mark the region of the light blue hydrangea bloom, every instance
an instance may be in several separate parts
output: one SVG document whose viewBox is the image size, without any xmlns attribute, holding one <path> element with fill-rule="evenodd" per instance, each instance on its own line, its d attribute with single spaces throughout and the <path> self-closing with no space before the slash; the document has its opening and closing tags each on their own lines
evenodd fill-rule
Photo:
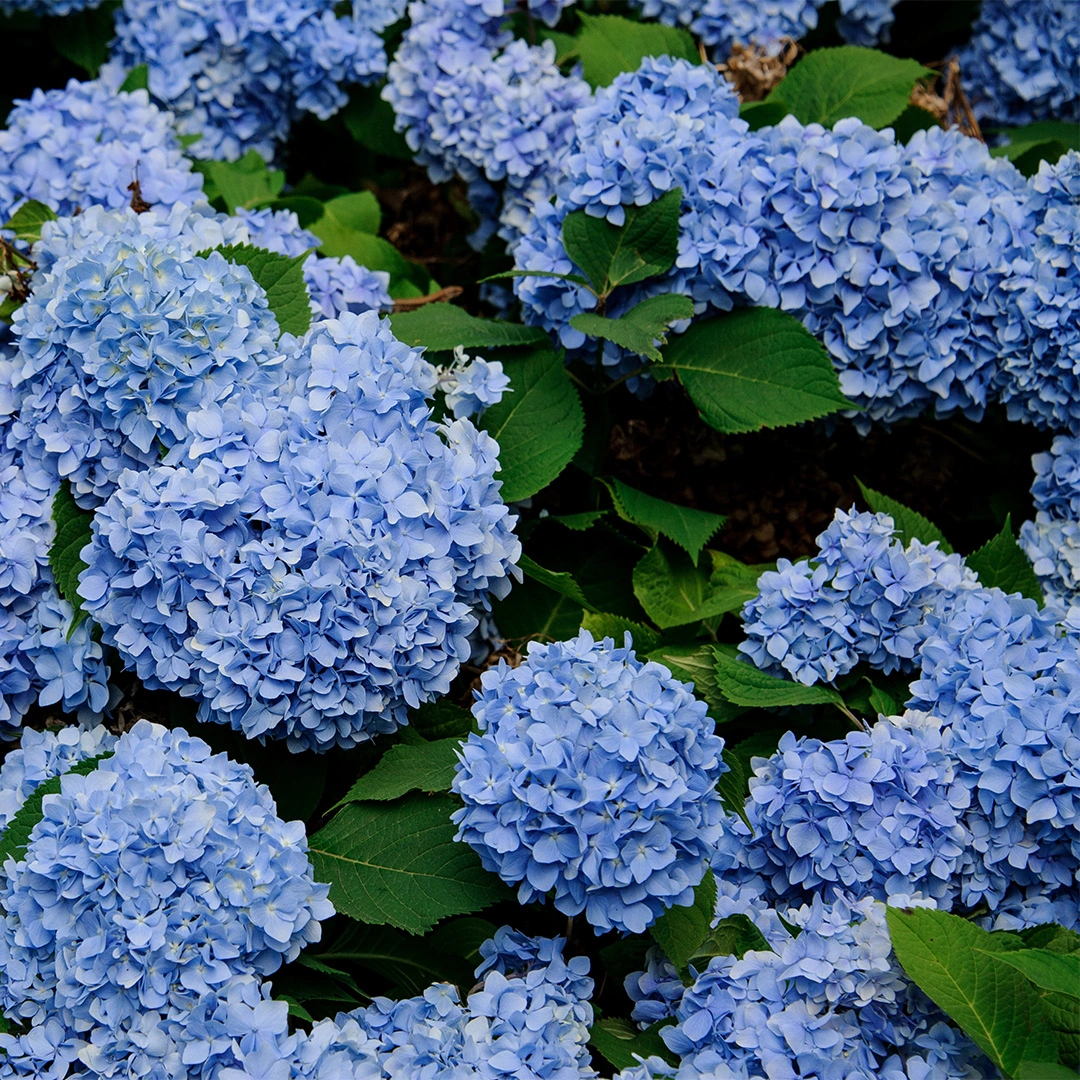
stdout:
<svg viewBox="0 0 1080 1080">
<path fill-rule="evenodd" d="M 747 916 L 764 937 L 769 947 L 747 951 L 740 960 L 733 955 L 713 957 L 704 970 L 691 969 L 695 982 L 684 989 L 673 968 L 661 963 L 665 983 L 681 991 L 671 1013 L 677 1022 L 660 1030 L 666 1045 L 681 1058 L 678 1070 L 654 1059 L 619 1074 L 619 1080 L 706 1077 L 728 1080 L 799 1075 L 818 1080 L 876 1080 L 884 1076 L 901 1080 L 965 1080 L 990 1067 L 973 1043 L 945 1021 L 945 1017 L 907 980 L 892 955 L 883 904 L 867 898 L 854 903 L 838 897 L 828 903 L 820 896 L 800 907 L 772 906 L 763 898 L 759 881 L 734 887 L 722 881 L 716 916 Z M 633 1015 L 642 1021 L 654 1012 L 640 999 Z M 634 997 L 640 975 L 628 979 Z"/>
<path fill-rule="evenodd" d="M 80 592 L 105 636 L 146 684 L 200 698 L 200 718 L 229 723 L 252 737 L 286 737 L 292 749 L 350 746 L 406 722 L 406 708 L 444 694 L 470 650 L 468 638 L 490 596 L 505 596 L 520 548 L 496 480 L 497 444 L 467 421 L 434 424 L 428 398 L 436 384 L 433 367 L 393 337 L 388 322 L 373 312 L 316 324 L 281 371 L 280 397 L 240 386 L 232 399 L 189 415 L 189 438 L 163 465 L 122 474 L 117 492 L 98 512 Z"/>
<path fill-rule="evenodd" d="M 373 271 L 358 265 L 350 255 L 342 258 L 322 257 L 312 253 L 304 262 L 303 271 L 313 313 L 323 318 L 335 318 L 347 311 L 358 313 L 389 308 L 393 302 L 388 292 L 390 277 L 387 271 Z M 318 237 L 301 227 L 293 211 L 264 209 L 256 211 L 237 209 L 237 216 L 245 223 L 252 244 L 291 257 L 296 257 L 321 245 Z"/>
<path fill-rule="evenodd" d="M 759 595 L 744 606 L 743 616 L 746 639 L 738 648 L 760 669 L 786 675 L 806 685 L 834 681 L 864 659 L 881 671 L 913 670 L 917 651 L 926 634 L 926 612 L 944 596 L 976 585 L 976 578 L 957 555 L 945 556 L 935 543 L 925 545 L 915 539 L 906 547 L 894 539 L 895 525 L 888 515 L 837 511 L 832 525 L 817 538 L 820 554 L 812 560 L 778 560 L 778 568 L 759 577 Z"/>
<path fill-rule="evenodd" d="M 67 479 L 79 504 L 91 509 L 109 496 L 124 468 L 146 468 L 160 459 L 162 451 L 186 439 L 188 414 L 231 393 L 235 384 L 256 381 L 276 361 L 277 325 L 264 294 L 247 268 L 231 263 L 218 251 L 197 258 L 188 237 L 162 242 L 154 237 L 161 220 L 127 211 L 114 212 L 120 228 L 76 246 L 36 276 L 31 297 L 12 317 L 17 346 L 14 382 L 23 399 L 7 440 L 23 448 L 24 463 L 34 482 L 48 489 Z M 45 245 L 57 239 L 51 231 Z"/>
<path fill-rule="evenodd" d="M 1020 542 L 1040 579 L 1047 602 L 1063 612 L 1080 601 L 1080 438 L 1065 435 L 1056 437 L 1049 452 L 1036 454 L 1032 458 L 1036 476 L 1031 489 L 1036 511 L 1035 520 L 1023 522 L 1020 531 Z"/>
<path fill-rule="evenodd" d="M 126 0 L 118 13 L 110 69 L 121 72 L 141 64 L 148 65 L 150 95 L 176 113 L 181 133 L 200 136 L 190 151 L 200 158 L 235 160 L 251 148 L 272 160 L 294 121 L 306 112 L 327 119 L 347 103 L 346 85 L 375 82 L 385 74 L 387 61 L 380 32 L 403 15 L 406 0 L 357 0 L 341 15 L 333 0 L 276 0 L 253 5 L 224 0 L 197 0 L 181 5 L 157 3 L 153 0 Z"/>
<path fill-rule="evenodd" d="M 457 419 L 475 416 L 483 412 L 487 407 L 498 403 L 511 384 L 500 361 L 488 361 L 478 355 L 471 358 L 466 355 L 463 347 L 459 346 L 454 349 L 454 362 L 438 370 L 438 387 L 445 395 L 446 406 Z"/>
<path fill-rule="evenodd" d="M 959 52 L 962 80 L 979 121 L 1000 126 L 1021 126 L 1042 120 L 1080 121 L 1080 9 L 1070 0 L 983 0 L 969 43 Z"/>
<path fill-rule="evenodd" d="M 118 93 L 119 80 L 70 81 L 64 89 L 35 90 L 27 100 L 18 101 L 0 135 L 0 224 L 28 199 L 39 200 L 63 216 L 92 205 L 118 208 L 131 203 L 130 183 L 138 179 L 143 198 L 150 204 L 168 206 L 201 198 L 202 180 L 182 153 L 171 115 L 152 105 L 145 90 Z"/>
<path fill-rule="evenodd" d="M 466 741 L 452 788 L 466 803 L 454 816 L 460 840 L 471 844 L 487 868 L 518 887 L 520 903 L 553 895 L 556 908 L 568 915 L 582 914 L 598 932 L 615 927 L 639 934 L 670 906 L 689 904 L 723 828 L 724 815 L 714 784 L 726 767 L 719 755 L 724 742 L 715 736 L 706 706 L 660 664 L 637 661 L 628 635 L 621 649 L 609 638 L 597 643 L 584 629 L 574 640 L 546 645 L 530 642 L 526 661 L 514 670 L 503 663 L 485 673 L 473 712 L 483 732 Z"/>
<path fill-rule="evenodd" d="M 167 1050 L 163 1027 L 170 1015 L 188 1013 L 187 1030 L 203 995 L 220 993 L 236 975 L 267 976 L 319 937 L 319 921 L 332 915 L 325 885 L 314 884 L 302 821 L 287 824 L 278 818 L 267 788 L 255 784 L 249 767 L 236 764 L 185 733 L 141 721 L 115 743 L 112 754 L 89 776 L 65 775 L 60 794 L 51 798 L 22 858 L 8 860 L 0 890 L 0 1005 L 32 1029 L 25 1037 L 0 1036 L 0 1046 L 16 1059 L 47 1045 L 62 1063 L 85 1062 L 96 1074 L 113 1076 L 122 1063 Z M 195 1066 L 209 1053 L 192 1039 L 179 1052 Z"/>
<path fill-rule="evenodd" d="M 571 111 L 590 97 L 589 86 L 577 75 L 564 76 L 555 63 L 555 48 L 551 41 L 531 46 L 504 29 L 508 7 L 503 0 L 420 0 L 409 6 L 411 23 L 389 68 L 389 80 L 383 95 L 395 109 L 397 127 L 436 182 L 446 181 L 456 174 L 466 180 L 506 181 L 507 191 L 503 215 L 504 237 L 511 240 L 524 228 L 532 204 L 551 195 L 551 176 L 564 154 L 571 128 Z M 529 1 L 534 14 L 553 23 L 564 5 L 558 0 Z"/>
</svg>

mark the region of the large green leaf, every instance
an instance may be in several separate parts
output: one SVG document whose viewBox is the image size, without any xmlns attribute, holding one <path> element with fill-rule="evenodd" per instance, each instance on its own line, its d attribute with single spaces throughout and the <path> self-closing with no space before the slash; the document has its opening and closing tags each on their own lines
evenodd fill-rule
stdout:
<svg viewBox="0 0 1080 1080">
<path fill-rule="evenodd" d="M 1037 172 L 1042 161 L 1055 162 L 1070 150 L 1080 150 L 1080 127 L 1075 123 L 1051 120 L 1038 122 L 1022 128 L 1004 129 L 995 133 L 1004 136 L 1009 140 L 1005 145 L 996 147 L 990 151 L 993 156 L 1003 156 L 1013 162 L 1024 175 L 1030 176 Z"/>
<path fill-rule="evenodd" d="M 502 497 L 508 503 L 531 497 L 552 482 L 566 468 L 583 443 L 584 415 L 578 395 L 568 376 L 561 355 L 543 349 L 524 358 L 505 362 L 504 369 L 512 385 L 500 402 L 485 411 L 479 423 L 499 444 L 499 479 L 503 482 Z"/>
<path fill-rule="evenodd" d="M 79 762 L 64 773 L 44 781 L 31 793 L 0 835 L 0 867 L 10 857 L 20 861 L 28 845 L 32 831 L 44 816 L 43 801 L 46 796 L 61 793 L 63 776 L 72 774 L 86 776 L 95 770 L 101 761 L 113 755 L 109 752 Z"/>
<path fill-rule="evenodd" d="M 498 878 L 483 869 L 476 854 L 468 845 L 453 840 L 456 829 L 449 817 L 460 804 L 448 795 L 410 795 L 389 804 L 349 803 L 310 840 L 310 853 L 317 879 L 331 884 L 330 897 L 338 911 L 367 924 L 388 924 L 415 934 L 424 933 L 445 916 L 475 912 L 508 896 L 508 891 Z"/>
<path fill-rule="evenodd" d="M 463 738 L 473 729 L 473 719 L 470 713 L 446 698 L 441 698 L 433 702 L 426 702 L 409 712 L 409 729 L 417 733 L 426 740 L 440 740 L 452 737 Z"/>
<path fill-rule="evenodd" d="M 1080 953 L 1065 954 L 1045 949 L 1025 949 L 1005 952 L 992 951 L 988 954 L 1018 970 L 1035 985 L 1041 988 L 1080 998 Z M 1076 1006 L 1080 1012 L 1080 1000 Z"/>
<path fill-rule="evenodd" d="M 658 544 L 642 558 L 633 571 L 633 587 L 635 595 L 650 618 L 662 629 L 685 625 L 735 610 L 744 602 L 731 594 L 731 590 L 713 587 L 707 567 L 697 565 L 684 554 Z"/>
<path fill-rule="evenodd" d="M 678 229 L 682 195 L 681 189 L 675 188 L 645 206 L 624 207 L 625 220 L 621 226 L 612 225 L 605 218 L 592 216 L 583 210 L 568 214 L 562 225 L 562 239 L 568 255 L 586 274 L 598 296 L 605 297 L 616 287 L 635 283 L 666 272 L 673 264 L 678 252 Z"/>
<path fill-rule="evenodd" d="M 374 801 L 389 801 L 415 790 L 431 793 L 449 790 L 454 776 L 458 752 L 462 744 L 460 739 L 452 737 L 435 741 L 412 744 L 401 743 L 391 747 L 374 767 L 358 779 L 349 791 L 337 805 L 353 802 Z"/>
<path fill-rule="evenodd" d="M 663 356 L 677 374 L 705 421 L 724 433 L 740 433 L 789 425 L 817 418 L 836 411 L 857 407 L 841 393 L 837 376 L 826 351 L 793 315 L 767 308 L 738 309 L 716 318 L 697 322 L 668 345 Z"/>
<path fill-rule="evenodd" d="M 954 550 L 938 527 L 921 514 L 893 499 L 864 485 L 861 481 L 857 480 L 861 492 L 871 511 L 875 513 L 885 513 L 892 517 L 896 527 L 896 539 L 906 546 L 915 538 L 926 544 L 937 541 L 941 551 L 951 555 Z"/>
<path fill-rule="evenodd" d="M 707 938 L 715 915 L 717 892 L 716 877 L 708 868 L 704 877 L 694 891 L 693 905 L 671 907 L 649 928 L 653 938 L 680 973 L 685 973 L 690 958 L 695 955 Z"/>
<path fill-rule="evenodd" d="M 806 686 L 789 679 L 776 677 L 760 670 L 751 663 L 740 660 L 720 649 L 715 649 L 718 687 L 722 695 L 733 703 L 748 707 L 776 707 L 815 704 L 842 704 L 843 699 L 837 691 L 825 686 Z"/>
<path fill-rule="evenodd" d="M 411 346 L 423 346 L 432 351 L 449 351 L 460 345 L 466 348 L 528 345 L 548 341 L 547 335 L 540 327 L 529 327 L 505 321 L 478 318 L 449 303 L 429 303 L 414 311 L 391 314 L 391 324 L 396 338 Z"/>
<path fill-rule="evenodd" d="M 609 318 L 589 312 L 573 316 L 570 321 L 572 326 L 591 336 L 606 339 L 632 352 L 658 362 L 663 358 L 656 344 L 666 344 L 668 327 L 672 322 L 691 318 L 693 314 L 693 302 L 687 297 L 677 294 L 664 294 L 645 299 L 618 318 Z"/>
<path fill-rule="evenodd" d="M 583 27 L 575 38 L 572 56 L 581 62 L 583 78 L 594 88 L 609 85 L 620 73 L 636 71 L 645 57 L 669 56 L 700 64 L 700 57 L 692 37 L 686 30 L 657 23 L 642 23 L 616 15 L 589 15 L 582 12 L 577 15 Z"/>
<path fill-rule="evenodd" d="M 654 538 L 657 533 L 664 535 L 684 549 L 696 563 L 704 546 L 727 520 L 723 516 L 695 509 L 679 506 L 639 491 L 616 479 L 606 482 L 616 509 L 620 517 L 651 532 Z"/>
<path fill-rule="evenodd" d="M 728 812 L 738 814 L 749 825 L 745 809 L 745 804 L 748 793 L 748 775 L 747 768 L 742 759 L 732 752 L 725 749 L 722 753 L 723 759 L 728 768 L 721 776 L 717 784 L 717 790 Z"/>
<path fill-rule="evenodd" d="M 1011 525 L 1011 519 L 1008 515 L 1001 531 L 966 559 L 967 566 L 979 575 L 980 583 L 988 587 L 997 587 L 1008 593 L 1018 592 L 1042 605 L 1043 597 L 1041 586 L 1030 561 L 1015 539 Z"/>
<path fill-rule="evenodd" d="M 582 628 L 589 631 L 598 641 L 608 637 L 612 638 L 617 648 L 623 646 L 625 632 L 631 632 L 633 646 L 639 653 L 646 653 L 656 646 L 658 639 L 657 632 L 640 623 L 622 616 L 599 612 L 586 612 L 582 620 Z"/>
<path fill-rule="evenodd" d="M 281 170 L 269 170 L 266 162 L 256 150 L 250 150 L 236 162 L 208 161 L 195 161 L 192 168 L 204 175 L 208 183 L 205 187 L 207 197 L 212 201 L 218 197 L 224 202 L 227 212 L 232 213 L 238 208 L 253 209 L 276 198 L 284 187 L 285 173 Z"/>
<path fill-rule="evenodd" d="M 307 254 L 291 258 L 248 244 L 219 248 L 225 259 L 248 268 L 257 284 L 265 291 L 270 309 L 277 320 L 282 333 L 288 333 L 300 337 L 307 332 L 311 322 L 310 298 L 303 275 L 303 264 Z"/>
<path fill-rule="evenodd" d="M 17 239 L 30 243 L 40 240 L 42 226 L 45 222 L 57 220 L 57 215 L 46 205 L 36 200 L 29 200 L 21 206 L 3 226 L 4 229 L 13 231 Z"/>
<path fill-rule="evenodd" d="M 781 104 L 804 124 L 819 123 L 830 129 L 841 118 L 854 116 L 878 130 L 892 124 L 907 108 L 911 92 L 918 80 L 937 74 L 913 60 L 894 57 L 876 50 L 858 46 L 847 45 L 837 47 L 816 49 L 803 56 L 768 96 L 767 102 Z"/>
<path fill-rule="evenodd" d="M 88 567 L 81 557 L 81 550 L 91 541 L 94 513 L 78 507 L 73 497 L 68 481 L 62 480 L 53 501 L 52 516 L 57 529 L 49 551 L 48 560 L 60 596 L 72 606 L 73 616 L 67 634 L 68 639 L 75 629 L 87 616 L 77 590 L 79 574 Z"/>
<path fill-rule="evenodd" d="M 529 577 L 588 611 L 594 610 L 593 605 L 588 601 L 574 577 L 568 572 L 558 572 L 549 570 L 539 565 L 528 556 L 522 555 L 518 564 L 521 570 Z"/>
<path fill-rule="evenodd" d="M 758 581 L 763 572 L 774 569 L 774 564 L 758 566 L 750 566 L 723 552 L 711 550 L 708 553 L 712 562 L 712 571 L 710 575 L 710 585 L 714 597 L 724 596 L 726 603 L 731 605 L 729 610 L 738 610 L 747 602 L 755 598 L 759 594 Z"/>
<path fill-rule="evenodd" d="M 1039 996 L 1023 974 L 989 954 L 1023 948 L 1022 940 L 1011 934 L 991 934 L 958 917 L 944 912 L 922 908 L 906 910 L 888 908 L 887 918 L 894 950 L 907 975 L 967 1033 L 1008 1077 L 1012 1075 L 1021 1061 L 1058 1062 L 1057 1039 Z"/>
<path fill-rule="evenodd" d="M 381 212 L 377 199 L 370 191 L 361 191 L 338 196 L 325 203 L 323 209 L 323 217 L 312 226 L 312 231 L 320 238 L 324 250 L 342 246 L 347 240 L 349 232 L 357 232 L 377 235 L 381 225 Z"/>
<path fill-rule="evenodd" d="M 574 636 L 582 624 L 583 606 L 528 577 L 523 582 L 513 587 L 508 597 L 493 602 L 493 614 L 500 631 L 508 640 L 536 639 L 543 641 L 564 640 Z"/>
<path fill-rule="evenodd" d="M 395 131 L 395 116 L 392 105 L 381 98 L 380 89 L 377 85 L 352 89 L 349 102 L 339 114 L 352 138 L 369 150 L 402 160 L 412 161 L 414 156 L 403 134 Z"/>
<path fill-rule="evenodd" d="M 639 1060 L 657 1056 L 675 1066 L 678 1059 L 668 1049 L 659 1033 L 659 1029 L 673 1022 L 669 1019 L 663 1020 L 642 1031 L 629 1021 L 619 1018 L 612 1017 L 599 1019 L 589 1031 L 589 1045 L 601 1054 L 616 1071 L 639 1065 Z"/>
</svg>

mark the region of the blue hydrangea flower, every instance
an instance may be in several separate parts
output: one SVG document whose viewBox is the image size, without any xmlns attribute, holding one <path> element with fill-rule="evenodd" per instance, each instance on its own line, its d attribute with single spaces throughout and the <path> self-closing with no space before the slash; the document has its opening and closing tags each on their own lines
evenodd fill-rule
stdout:
<svg viewBox="0 0 1080 1080">
<path fill-rule="evenodd" d="M 304 944 L 319 939 L 319 921 L 332 914 L 326 886 L 314 884 L 302 822 L 281 822 L 267 788 L 255 784 L 249 767 L 236 764 L 185 733 L 141 721 L 115 743 L 113 754 L 88 776 L 65 775 L 59 795 L 50 798 L 22 859 L 8 858 L 0 891 L 0 1003 L 8 1014 L 28 1024 L 67 1061 L 113 1062 L 137 1055 L 146 1036 L 170 1012 L 194 1009 L 202 995 L 219 992 L 235 975 L 266 975 L 297 956 Z M 2 1036 L 5 1050 L 17 1051 L 21 1040 Z"/>
<path fill-rule="evenodd" d="M 589 86 L 577 75 L 563 76 L 556 64 L 553 42 L 530 45 L 504 29 L 508 7 L 503 0 L 424 0 L 409 5 L 411 23 L 389 68 L 389 80 L 383 95 L 395 109 L 397 130 L 403 131 L 411 149 L 437 183 L 457 175 L 468 181 L 506 181 L 507 189 L 503 220 L 505 238 L 512 239 L 523 227 L 533 203 L 541 202 L 551 194 L 551 177 L 566 150 L 573 109 L 589 99 Z M 564 5 L 558 0 L 529 0 L 530 11 L 553 23 Z"/>
<path fill-rule="evenodd" d="M 264 370 L 276 362 L 277 325 L 264 294 L 246 267 L 232 264 L 219 251 L 196 257 L 187 238 L 161 242 L 153 238 L 157 218 L 146 222 L 129 210 L 116 212 L 122 223 L 118 232 L 74 248 L 36 276 L 31 297 L 12 317 L 16 342 L 15 387 L 22 395 L 20 410 L 7 438 L 23 447 L 27 469 L 39 472 L 46 487 L 67 479 L 79 504 L 91 508 L 107 498 L 124 468 L 146 468 L 160 459 L 162 452 L 187 437 L 188 414 L 229 394 L 237 382 L 258 382 Z"/>
<path fill-rule="evenodd" d="M 403 15 L 406 0 L 361 0 L 340 15 L 333 0 L 308 0 L 240 5 L 219 0 L 194 0 L 183 5 L 162 5 L 150 0 L 126 0 L 118 13 L 109 69 L 121 72 L 140 64 L 148 65 L 150 95 L 176 113 L 181 133 L 200 136 L 190 150 L 200 158 L 235 160 L 252 148 L 271 161 L 294 120 L 308 111 L 325 120 L 347 103 L 346 84 L 375 82 L 386 73 L 386 54 L 380 32 Z"/>
<path fill-rule="evenodd" d="M 437 425 L 430 418 L 434 371 L 418 352 L 396 341 L 387 322 L 371 312 L 317 324 L 280 372 L 279 397 L 240 386 L 232 399 L 189 416 L 189 438 L 165 464 L 122 474 L 117 492 L 98 512 L 79 591 L 105 635 L 148 686 L 170 688 L 200 699 L 200 718 L 229 723 L 251 736 L 286 737 L 292 749 L 354 745 L 406 722 L 406 708 L 444 694 L 470 650 L 468 638 L 490 596 L 505 596 L 520 549 L 508 510 L 499 495 L 497 444 L 466 420 Z"/>
<path fill-rule="evenodd" d="M 913 669 L 918 648 L 925 635 L 926 612 L 944 596 L 975 585 L 976 579 L 957 555 L 947 556 L 936 545 L 913 540 L 906 548 L 894 539 L 895 525 L 888 515 L 837 511 L 832 525 L 816 539 L 821 553 L 813 560 L 778 560 L 778 570 L 764 573 L 759 580 L 759 595 L 744 606 L 743 617 L 747 639 L 738 647 L 759 669 L 786 674 L 805 685 L 836 680 L 863 659 L 884 672 Z"/>
<path fill-rule="evenodd" d="M 825 0 L 771 0 L 767 4 L 748 0 L 635 0 L 635 4 L 645 18 L 656 18 L 669 25 L 684 25 L 707 46 L 714 47 L 718 59 L 727 58 L 735 44 L 759 46 L 771 54 L 778 53 L 785 39 L 798 40 L 817 26 L 819 9 Z"/>
<path fill-rule="evenodd" d="M 479 356 L 469 358 L 461 345 L 454 349 L 454 362 L 438 371 L 438 387 L 445 395 L 446 406 L 457 419 L 475 416 L 483 412 L 487 407 L 498 403 L 511 384 L 500 361 L 488 361 Z"/>
<path fill-rule="evenodd" d="M 202 197 L 202 179 L 182 152 L 171 115 L 152 105 L 145 89 L 118 93 L 119 80 L 70 81 L 64 89 L 34 90 L 29 99 L 17 101 L 0 136 L 0 222 L 6 221 L 22 203 L 30 198 L 44 203 L 60 215 L 68 215 L 94 204 L 116 209 L 131 203 L 130 184 L 137 178 L 145 202 L 166 207 Z"/>
<path fill-rule="evenodd" d="M 555 907 L 569 915 L 582 914 L 598 932 L 616 927 L 639 934 L 672 904 L 688 905 L 722 829 L 724 816 L 714 784 L 725 767 L 706 707 L 662 665 L 637 661 L 628 638 L 623 649 L 583 631 L 573 640 L 546 645 L 530 642 L 527 660 L 515 670 L 503 664 L 484 673 L 474 712 L 483 733 L 466 741 L 452 788 L 466 803 L 454 816 L 459 838 L 477 850 L 485 867 L 518 887 L 522 904 L 553 892 Z"/>
<path fill-rule="evenodd" d="M 1041 0 L 1037 4 L 1019 0 L 983 0 L 969 43 L 958 53 L 963 83 L 979 121 L 1002 126 L 1023 126 L 1041 120 L 1080 120 L 1080 10 L 1069 0 Z"/>
</svg>

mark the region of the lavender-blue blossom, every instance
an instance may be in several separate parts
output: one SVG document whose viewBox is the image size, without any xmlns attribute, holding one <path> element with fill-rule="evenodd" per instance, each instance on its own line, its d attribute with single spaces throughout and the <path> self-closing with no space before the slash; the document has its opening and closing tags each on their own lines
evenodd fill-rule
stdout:
<svg viewBox="0 0 1080 1080">
<path fill-rule="evenodd" d="M 452 788 L 466 803 L 454 816 L 460 839 L 477 850 L 485 867 L 516 886 L 522 904 L 553 892 L 555 908 L 569 915 L 582 914 L 598 932 L 616 927 L 639 934 L 670 906 L 689 904 L 722 828 L 724 815 L 714 784 L 726 769 L 706 706 L 660 664 L 636 660 L 628 634 L 622 649 L 609 638 L 598 643 L 584 630 L 573 640 L 546 645 L 530 642 L 526 662 L 513 670 L 504 663 L 485 672 L 473 711 L 483 734 L 468 737 Z"/>
<path fill-rule="evenodd" d="M 451 364 L 439 369 L 438 385 L 444 394 L 447 407 L 457 419 L 475 416 L 491 405 L 497 404 L 510 387 L 510 381 L 500 361 L 488 361 L 478 355 L 471 358 L 466 355 L 462 346 L 457 346 L 454 351 L 454 359 Z"/>
</svg>

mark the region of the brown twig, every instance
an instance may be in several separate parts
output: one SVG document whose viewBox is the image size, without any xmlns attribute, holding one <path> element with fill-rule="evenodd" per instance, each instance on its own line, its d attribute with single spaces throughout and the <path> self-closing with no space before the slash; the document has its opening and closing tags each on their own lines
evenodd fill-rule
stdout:
<svg viewBox="0 0 1080 1080">
<path fill-rule="evenodd" d="M 144 200 L 142 195 L 141 188 L 137 173 L 137 164 L 136 167 L 136 173 L 132 183 L 128 185 L 127 190 L 132 193 L 130 203 L 131 208 L 136 214 L 141 214 L 151 209 L 151 204 Z"/>
<path fill-rule="evenodd" d="M 742 102 L 762 101 L 776 85 L 783 79 L 801 51 L 798 45 L 786 38 L 778 55 L 773 56 L 759 46 L 745 46 L 736 42 L 726 62 L 716 65 L 716 69 L 732 84 Z"/>
<path fill-rule="evenodd" d="M 447 302 L 459 296 L 464 290 L 458 286 L 448 286 L 428 295 L 421 297 L 399 299 L 394 302 L 392 312 L 397 313 L 412 311 L 432 303 Z"/>
<path fill-rule="evenodd" d="M 984 141 L 980 127 L 961 84 L 959 63 L 954 56 L 946 60 L 929 63 L 926 67 L 940 72 L 932 84 L 917 83 L 910 96 L 911 104 L 928 112 L 935 117 L 940 125 L 945 128 L 956 127 L 964 134 Z"/>
</svg>

